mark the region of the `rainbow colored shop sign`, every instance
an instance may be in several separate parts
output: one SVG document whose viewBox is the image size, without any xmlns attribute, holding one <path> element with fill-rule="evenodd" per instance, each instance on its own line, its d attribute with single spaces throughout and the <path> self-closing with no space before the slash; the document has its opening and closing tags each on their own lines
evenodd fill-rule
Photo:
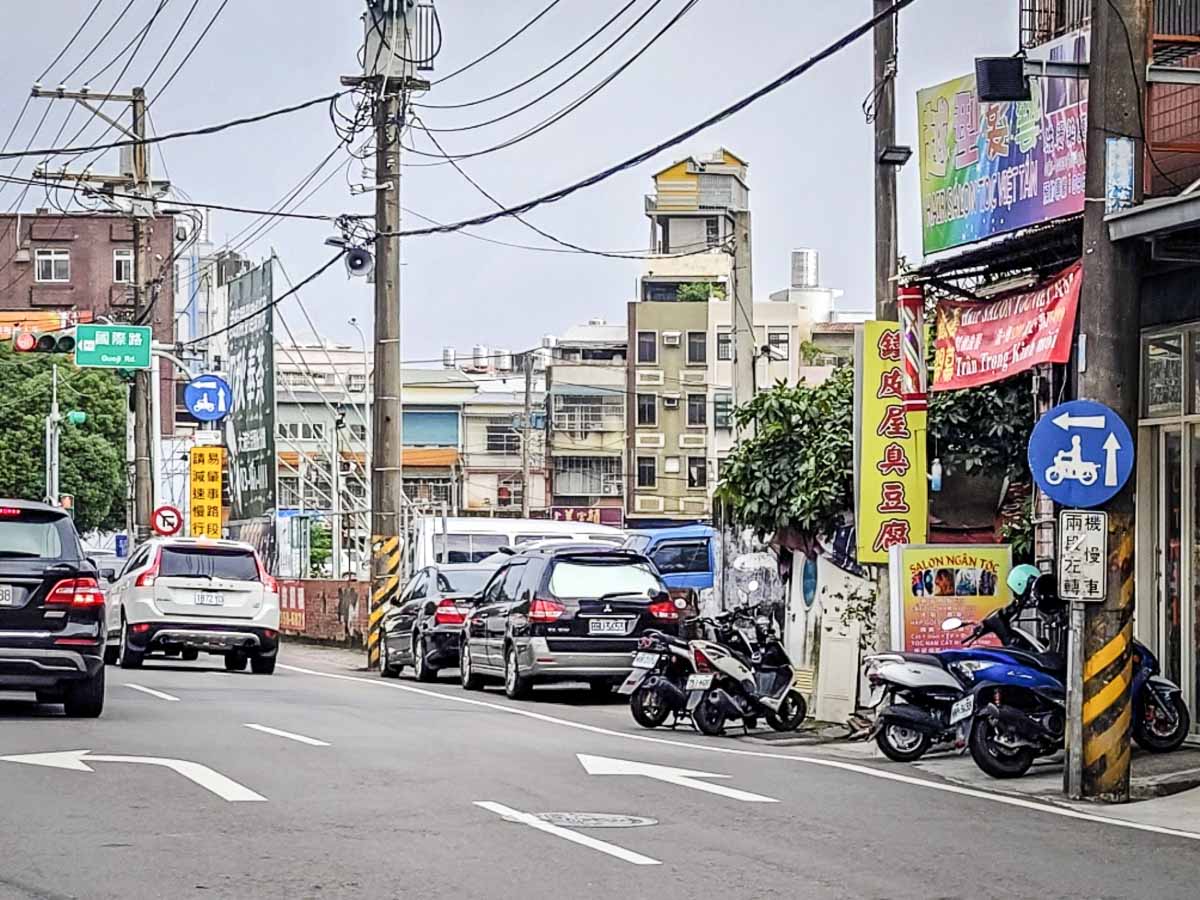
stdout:
<svg viewBox="0 0 1200 900">
<path fill-rule="evenodd" d="M 1032 101 L 981 103 L 977 98 L 974 74 L 918 91 L 923 251 L 927 255 L 1084 211 L 1087 111 L 1087 80 L 1030 78 Z M 1086 39 L 1077 35 L 1045 48 L 1050 59 L 1086 59 Z"/>
</svg>

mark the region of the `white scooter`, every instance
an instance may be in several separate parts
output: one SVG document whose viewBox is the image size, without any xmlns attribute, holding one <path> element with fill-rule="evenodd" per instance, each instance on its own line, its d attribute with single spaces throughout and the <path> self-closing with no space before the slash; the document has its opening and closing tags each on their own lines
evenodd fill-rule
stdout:
<svg viewBox="0 0 1200 900">
<path fill-rule="evenodd" d="M 700 732 L 714 736 L 723 733 L 726 720 L 741 720 L 747 730 L 755 726 L 761 714 L 775 731 L 793 731 L 801 725 L 807 714 L 806 700 L 795 685 L 796 673 L 775 631 L 770 617 L 760 611 L 737 610 L 703 621 L 715 629 L 718 641 L 696 640 L 690 642 L 696 672 L 688 677 L 686 688 L 689 693 L 687 708 Z"/>
</svg>

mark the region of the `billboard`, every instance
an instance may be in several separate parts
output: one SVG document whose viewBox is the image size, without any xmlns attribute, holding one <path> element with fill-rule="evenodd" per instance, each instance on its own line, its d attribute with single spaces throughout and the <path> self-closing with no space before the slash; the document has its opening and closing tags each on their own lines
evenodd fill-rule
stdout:
<svg viewBox="0 0 1200 900">
<path fill-rule="evenodd" d="M 191 449 L 189 456 L 189 536 L 216 539 L 222 538 L 222 484 L 224 460 L 224 451 L 221 447 L 197 446 Z"/>
<path fill-rule="evenodd" d="M 892 616 L 892 650 L 929 653 L 961 646 L 970 629 L 943 631 L 941 625 L 949 617 L 958 617 L 966 623 L 980 623 L 990 612 L 1009 603 L 1010 595 L 1006 584 L 1011 566 L 1011 547 L 1007 545 L 912 545 L 892 547 L 890 554 L 890 581 Z M 1000 642 L 990 635 L 979 641 L 979 645 L 997 646 Z"/>
<path fill-rule="evenodd" d="M 918 91 L 923 253 L 927 255 L 1080 212 L 1084 209 L 1086 160 L 1087 78 L 1030 78 L 1032 98 L 1029 102 L 979 102 L 974 74 Z M 1085 62 L 1088 56 L 1088 36 L 1077 32 L 1030 52 L 1053 61 Z"/>
<path fill-rule="evenodd" d="M 1035 290 L 1012 294 L 989 303 L 938 300 L 934 363 L 931 384 L 933 390 L 956 390 L 995 382 L 1045 363 L 1069 362 L 1083 274 L 1081 262 L 1073 265 Z"/>
<path fill-rule="evenodd" d="M 858 563 L 887 563 L 891 546 L 925 542 L 928 528 L 928 502 L 926 470 L 927 413 L 923 410 L 906 410 L 903 401 L 903 380 L 900 329 L 896 322 L 869 321 L 856 326 L 854 429 L 857 555 Z"/>
<path fill-rule="evenodd" d="M 229 288 L 229 322 L 234 325 L 228 336 L 228 380 L 233 391 L 232 412 L 225 420 L 225 441 L 230 454 L 229 476 L 230 480 L 231 520 L 241 522 L 270 515 L 276 504 L 275 394 L 273 324 L 273 264 L 269 261 L 231 281 Z"/>
</svg>

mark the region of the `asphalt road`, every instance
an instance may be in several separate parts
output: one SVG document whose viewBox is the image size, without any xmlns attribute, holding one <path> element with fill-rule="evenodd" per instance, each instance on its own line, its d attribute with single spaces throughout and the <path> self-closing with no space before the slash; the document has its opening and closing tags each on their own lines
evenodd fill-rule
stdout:
<svg viewBox="0 0 1200 900">
<path fill-rule="evenodd" d="M 595 705 L 584 691 L 536 692 L 534 701 L 512 704 L 496 691 L 469 695 L 450 682 L 430 687 L 351 671 L 339 654 L 287 646 L 277 675 L 229 674 L 218 665 L 154 660 L 138 673 L 109 669 L 108 708 L 100 721 L 80 722 L 23 701 L 0 701 L 0 757 L 88 751 L 49 759 L 56 767 L 0 760 L 0 898 L 391 898 L 694 898 L 1194 897 L 1200 876 L 1200 841 L 1114 825 L 899 774 L 897 768 L 840 757 L 836 750 L 775 749 L 753 741 L 703 738 L 689 731 L 645 733 L 617 702 Z M 528 813 L 611 813 L 654 820 L 655 825 L 557 830 Z M 727 777 L 699 778 L 636 768 L 638 763 Z M 147 763 L 145 757 L 196 763 L 218 773 Z"/>
</svg>

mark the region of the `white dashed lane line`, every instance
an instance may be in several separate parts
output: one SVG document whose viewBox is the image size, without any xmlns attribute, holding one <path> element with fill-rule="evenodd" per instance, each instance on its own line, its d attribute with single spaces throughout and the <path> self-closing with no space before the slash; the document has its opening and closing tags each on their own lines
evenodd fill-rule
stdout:
<svg viewBox="0 0 1200 900">
<path fill-rule="evenodd" d="M 260 732 L 276 736 L 311 746 L 320 747 L 325 747 L 332 746 L 327 742 L 295 733 L 273 728 L 259 724 L 249 723 L 245 723 L 244 727 Z"/>
<path fill-rule="evenodd" d="M 127 683 L 125 686 L 129 688 L 165 701 L 174 702 L 180 702 L 180 698 L 174 696 L 161 691 L 142 686 L 137 684 Z"/>
</svg>

